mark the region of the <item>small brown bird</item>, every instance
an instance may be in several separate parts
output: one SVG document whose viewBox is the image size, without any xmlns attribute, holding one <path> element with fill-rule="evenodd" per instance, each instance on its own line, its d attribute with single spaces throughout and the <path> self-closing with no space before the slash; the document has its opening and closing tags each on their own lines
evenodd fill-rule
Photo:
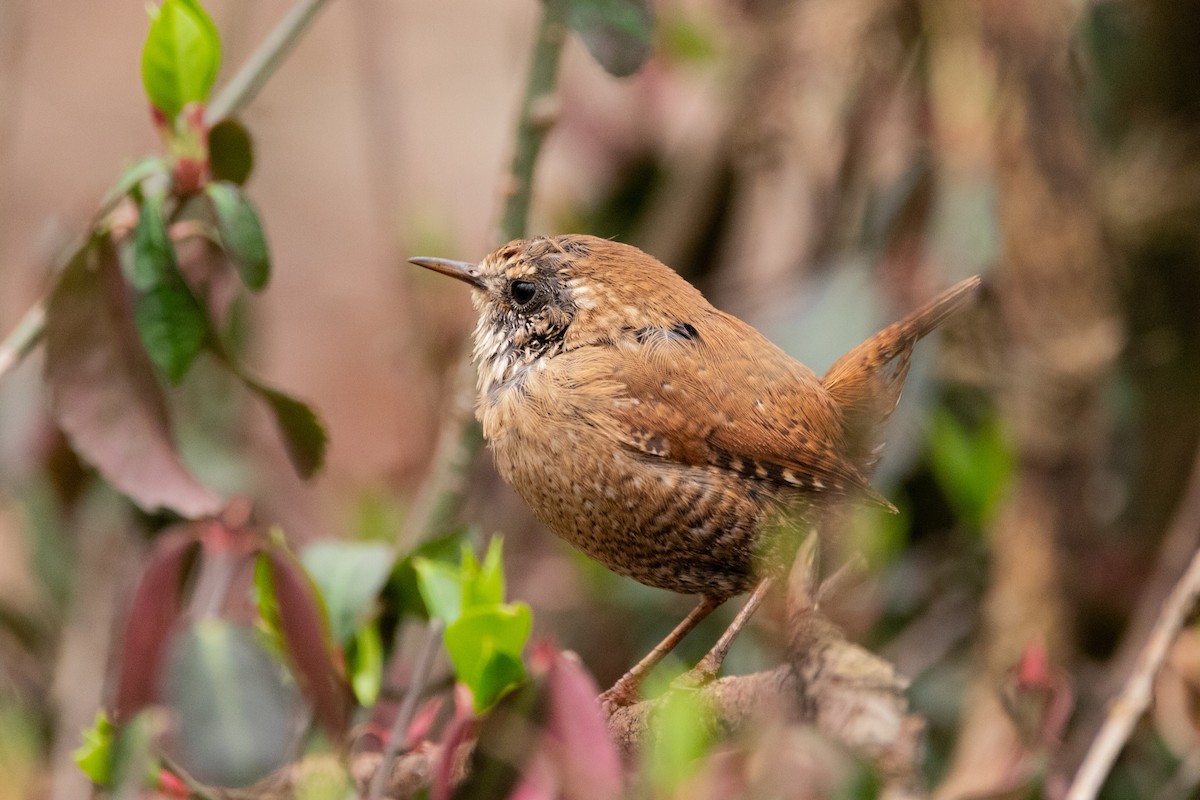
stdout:
<svg viewBox="0 0 1200 800">
<path fill-rule="evenodd" d="M 602 697 L 609 708 L 634 702 L 641 678 L 700 621 L 731 596 L 755 589 L 738 617 L 695 671 L 697 679 L 713 677 L 730 645 L 798 544 L 772 523 L 782 509 L 804 509 L 860 494 L 887 505 L 868 485 L 883 426 L 898 401 L 914 344 L 966 303 L 979 285 L 978 277 L 961 282 L 906 319 L 883 330 L 839 359 L 822 379 L 742 321 L 711 306 L 699 292 L 665 265 L 634 247 L 582 234 L 511 241 L 476 264 L 416 257 L 411 262 L 469 283 L 479 318 L 473 342 L 479 382 L 477 413 L 499 472 L 550 529 L 607 567 L 649 585 L 700 596 L 700 603 L 672 633 Z"/>
</svg>

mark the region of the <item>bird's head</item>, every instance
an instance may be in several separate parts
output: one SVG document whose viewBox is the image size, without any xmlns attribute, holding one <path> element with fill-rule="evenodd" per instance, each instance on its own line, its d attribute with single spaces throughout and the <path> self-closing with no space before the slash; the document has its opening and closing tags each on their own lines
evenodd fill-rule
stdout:
<svg viewBox="0 0 1200 800">
<path fill-rule="evenodd" d="M 696 302 L 708 306 L 699 293 L 669 268 L 635 247 L 585 235 L 564 235 L 512 241 L 486 256 L 478 265 L 436 258 L 411 258 L 410 262 L 468 283 L 474 290 L 472 299 L 480 316 L 475 334 L 475 357 L 480 366 L 496 371 L 498 380 L 510 374 L 512 370 L 577 347 L 613 339 L 651 326 L 676 324 L 689 306 L 694 310 Z"/>
</svg>

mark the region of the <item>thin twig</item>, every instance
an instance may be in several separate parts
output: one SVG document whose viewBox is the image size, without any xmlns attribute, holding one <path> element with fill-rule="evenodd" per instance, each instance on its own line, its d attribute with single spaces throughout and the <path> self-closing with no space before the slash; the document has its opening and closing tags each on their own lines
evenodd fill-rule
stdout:
<svg viewBox="0 0 1200 800">
<path fill-rule="evenodd" d="M 367 800 L 378 800 L 382 798 L 395 761 L 406 740 L 406 734 L 415 713 L 418 701 L 423 691 L 441 640 L 444 622 L 436 618 L 430 620 L 427 630 L 427 637 L 417 661 L 406 693 L 390 731 L 379 767 L 372 779 Z"/>
<path fill-rule="evenodd" d="M 1066 796 L 1066 800 L 1093 800 L 1139 719 L 1149 705 L 1154 680 L 1165 659 L 1170 647 L 1200 595 L 1200 549 L 1193 557 L 1186 571 L 1167 598 L 1157 622 L 1139 656 L 1135 668 L 1111 707 L 1103 726 L 1093 743 Z M 1200 519 L 1192 519 L 1193 525 L 1200 525 Z"/>
<path fill-rule="evenodd" d="M 257 50 L 251 55 L 236 74 L 222 88 L 206 108 L 205 121 L 210 125 L 237 114 L 254 99 L 306 31 L 319 12 L 330 0 L 303 0 L 296 4 L 264 39 Z"/>
<path fill-rule="evenodd" d="M 212 125 L 239 112 L 252 101 L 308 28 L 316 15 L 330 0 L 303 0 L 288 12 L 234 76 L 221 90 L 206 108 L 205 123 Z M 0 344 L 0 379 L 17 366 L 42 339 L 46 320 L 46 297 L 38 300 L 23 316 L 13 331 Z M 109 214 L 124 197 L 124 193 L 109 191 L 92 218 L 91 228 Z M 90 241 L 90 231 L 73 242 L 67 251 L 70 255 L 61 262 L 69 263 Z"/>
<path fill-rule="evenodd" d="M 528 213 L 531 204 L 534 170 L 543 140 L 557 117 L 557 106 L 555 95 L 560 58 L 566 35 L 566 0 L 544 0 L 542 15 L 536 36 L 534 53 L 519 120 L 516 145 L 507 188 L 507 200 L 501 223 L 501 236 L 504 241 L 520 238 L 526 234 Z"/>
<path fill-rule="evenodd" d="M 45 330 L 46 308 L 46 300 L 43 296 L 25 314 L 14 329 L 0 344 L 0 378 L 18 365 L 41 340 Z"/>
</svg>

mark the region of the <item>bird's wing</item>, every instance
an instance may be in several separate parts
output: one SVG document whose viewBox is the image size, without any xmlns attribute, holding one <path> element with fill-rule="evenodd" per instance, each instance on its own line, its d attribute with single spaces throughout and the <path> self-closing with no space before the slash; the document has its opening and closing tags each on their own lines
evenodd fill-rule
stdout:
<svg viewBox="0 0 1200 800">
<path fill-rule="evenodd" d="M 838 454 L 839 411 L 815 374 L 774 346 L 753 328 L 733 317 L 714 310 L 693 321 L 625 332 L 602 359 L 609 367 L 611 414 L 600 415 L 611 427 L 608 435 L 641 454 L 690 466 L 725 470 L 786 488 L 839 495 L 861 492 L 887 504 L 871 490 L 864 476 Z"/>
</svg>

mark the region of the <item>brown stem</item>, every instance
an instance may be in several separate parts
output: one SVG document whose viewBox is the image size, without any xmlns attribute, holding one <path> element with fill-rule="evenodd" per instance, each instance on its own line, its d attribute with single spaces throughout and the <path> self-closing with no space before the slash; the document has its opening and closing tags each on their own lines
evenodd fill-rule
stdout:
<svg viewBox="0 0 1200 800">
<path fill-rule="evenodd" d="M 1091 800 L 1095 797 L 1138 720 L 1146 710 L 1150 701 L 1153 683 L 1174 640 L 1200 596 L 1200 550 L 1196 550 L 1187 568 L 1167 597 L 1155 622 L 1120 693 L 1112 702 L 1104 723 L 1092 744 L 1066 796 L 1066 800 Z M 1198 453 L 1186 494 L 1166 538 L 1169 543 L 1188 535 L 1194 540 L 1200 528 L 1200 453 Z"/>
</svg>

